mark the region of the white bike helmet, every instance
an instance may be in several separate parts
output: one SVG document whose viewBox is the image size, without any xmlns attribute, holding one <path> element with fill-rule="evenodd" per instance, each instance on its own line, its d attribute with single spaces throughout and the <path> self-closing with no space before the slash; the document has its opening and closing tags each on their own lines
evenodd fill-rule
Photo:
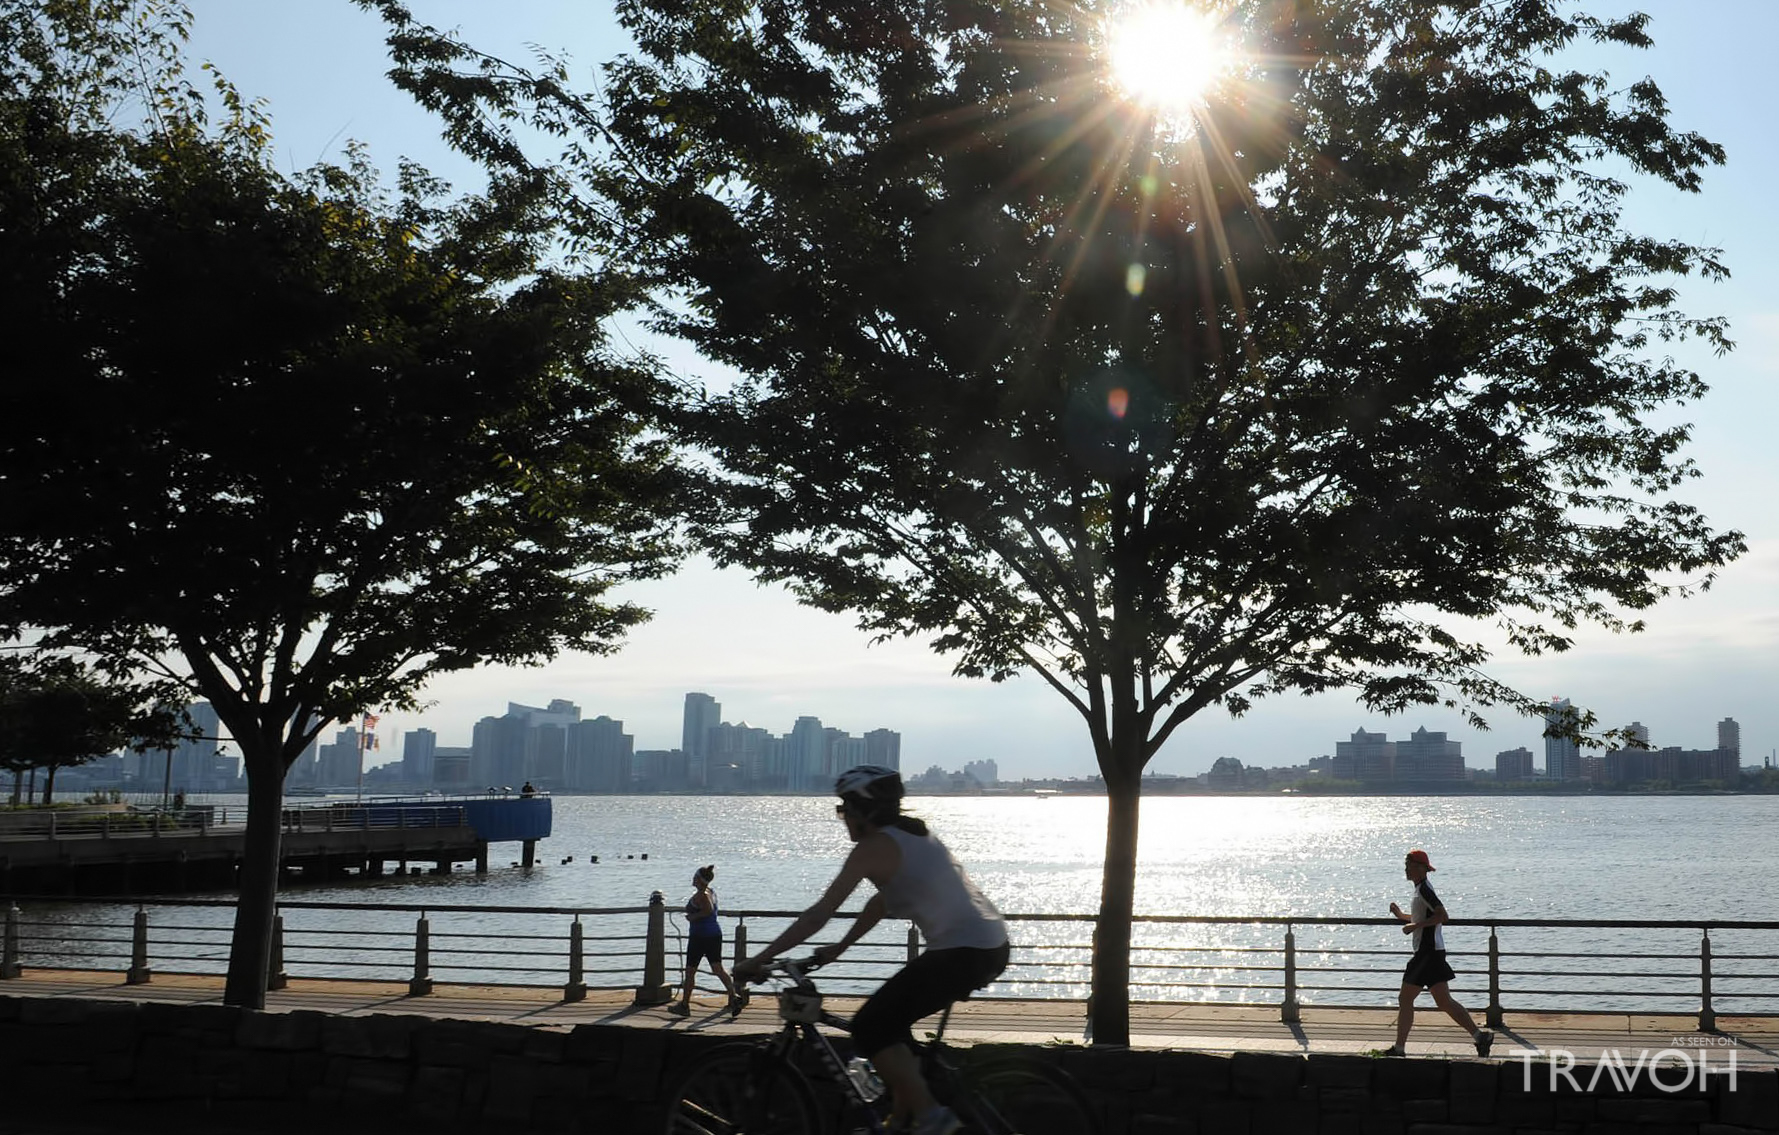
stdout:
<svg viewBox="0 0 1779 1135">
<path fill-rule="evenodd" d="M 883 766 L 863 765 L 846 770 L 836 779 L 834 793 L 846 800 L 857 803 L 875 802 L 890 803 L 898 802 L 904 797 L 904 786 L 898 771 Z"/>
</svg>

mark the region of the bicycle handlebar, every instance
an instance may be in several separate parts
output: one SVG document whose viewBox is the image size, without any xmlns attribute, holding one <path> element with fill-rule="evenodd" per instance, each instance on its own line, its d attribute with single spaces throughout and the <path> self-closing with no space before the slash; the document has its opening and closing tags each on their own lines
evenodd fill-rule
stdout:
<svg viewBox="0 0 1779 1135">
<path fill-rule="evenodd" d="M 812 954 L 804 958 L 796 959 L 785 957 L 775 958 L 759 964 L 759 975 L 744 979 L 744 984 L 752 984 L 774 976 L 788 977 L 794 984 L 801 985 L 807 983 L 807 975 L 827 964 L 817 956 Z"/>
</svg>

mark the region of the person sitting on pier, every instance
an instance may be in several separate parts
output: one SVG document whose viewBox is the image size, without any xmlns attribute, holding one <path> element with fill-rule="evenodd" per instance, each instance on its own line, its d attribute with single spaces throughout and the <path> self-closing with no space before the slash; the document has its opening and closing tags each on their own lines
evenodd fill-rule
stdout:
<svg viewBox="0 0 1779 1135">
<path fill-rule="evenodd" d="M 686 943 L 684 981 L 680 1000 L 669 1010 L 678 1016 L 690 1016 L 690 1000 L 695 988 L 695 979 L 700 960 L 706 961 L 729 995 L 729 1011 L 737 1012 L 743 1001 L 722 962 L 723 937 L 718 919 L 717 896 L 710 886 L 714 879 L 714 864 L 698 867 L 693 876 L 694 893 L 684 907 L 689 922 Z"/>
<path fill-rule="evenodd" d="M 928 948 L 871 995 L 852 1020 L 854 1049 L 871 1061 L 892 1094 L 891 1128 L 915 1135 L 950 1135 L 962 1127 L 956 1116 L 933 1099 L 912 1050 L 912 1025 L 987 986 L 1007 968 L 1010 946 L 1003 916 L 976 887 L 950 852 L 918 819 L 902 814 L 903 784 L 898 771 L 878 766 L 860 766 L 844 772 L 836 781 L 837 809 L 855 846 L 822 897 L 760 953 L 736 965 L 737 981 L 758 977 L 763 963 L 806 941 L 826 923 L 864 879 L 878 888 L 840 941 L 817 949 L 814 956 L 823 963 L 834 960 L 887 916 L 911 919 L 920 930 Z"/>
<path fill-rule="evenodd" d="M 1403 924 L 1402 932 L 1413 935 L 1414 952 L 1406 968 L 1400 991 L 1396 1043 L 1384 1053 L 1393 1056 L 1405 1056 L 1405 1045 L 1414 1021 L 1415 1002 L 1422 988 L 1430 990 L 1437 1006 L 1470 1034 L 1478 1056 L 1488 1057 L 1494 1033 L 1477 1026 L 1466 1009 L 1450 994 L 1448 983 L 1456 976 L 1447 963 L 1442 928 L 1449 915 L 1426 878 L 1434 869 L 1426 851 L 1417 849 L 1408 852 L 1405 862 L 1405 875 L 1415 885 L 1410 914 L 1393 901 L 1388 909 Z"/>
</svg>

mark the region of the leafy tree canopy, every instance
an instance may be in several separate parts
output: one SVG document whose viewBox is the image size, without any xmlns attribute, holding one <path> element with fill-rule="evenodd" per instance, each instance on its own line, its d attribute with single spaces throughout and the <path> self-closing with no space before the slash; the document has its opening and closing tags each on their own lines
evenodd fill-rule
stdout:
<svg viewBox="0 0 1779 1135">
<path fill-rule="evenodd" d="M 90 652 L 120 670 L 148 667 L 181 679 L 213 705 L 242 752 L 262 844 L 250 840 L 236 944 L 229 977 L 231 1004 L 263 997 L 264 939 L 276 877 L 277 805 L 283 771 L 325 723 L 376 705 L 411 706 L 429 676 L 486 662 L 535 663 L 568 648 L 607 653 L 647 612 L 611 596 L 614 585 L 671 568 L 677 474 L 654 423 L 674 392 L 651 368 L 619 361 L 603 345 L 602 322 L 628 295 L 599 278 L 552 267 L 560 233 L 538 178 L 497 176 L 484 194 L 451 200 L 425 171 L 406 165 L 392 194 L 362 156 L 286 178 L 271 166 L 261 111 L 218 80 L 225 120 L 213 123 L 179 68 L 187 15 L 176 4 L 0 0 L 0 303 L 20 328 L 0 392 L 0 630 Z"/>
<path fill-rule="evenodd" d="M 1673 495 L 1696 472 L 1667 410 L 1703 395 L 1704 382 L 1663 352 L 1686 336 L 1727 349 L 1724 323 L 1677 310 L 1675 278 L 1724 274 L 1714 250 L 1626 230 L 1619 208 L 1638 176 L 1693 192 L 1722 149 L 1671 125 L 1658 87 L 1572 68 L 1564 52 L 1579 41 L 1647 48 L 1644 17 L 1603 20 L 1548 0 L 1246 0 L 1214 7 L 1240 55 L 1188 117 L 1164 119 L 1120 95 L 1102 50 L 1119 6 L 1090 2 L 625 0 L 618 9 L 639 50 L 611 64 L 601 93 L 567 91 L 560 67 L 529 74 L 428 30 L 385 0 L 403 83 L 446 117 L 451 137 L 498 169 L 530 169 L 510 116 L 582 141 L 572 160 L 547 164 L 576 218 L 652 288 L 658 325 L 747 377 L 686 418 L 687 437 L 714 456 L 723 508 L 704 533 L 716 553 L 885 635 L 924 635 L 971 677 L 1036 672 L 1083 715 L 1112 800 L 1092 1011 L 1096 1039 L 1124 1042 L 1139 772 L 1179 725 L 1212 705 L 1239 714 L 1264 695 L 1352 688 L 1374 710 L 1443 703 L 1477 716 L 1490 703 L 1540 707 L 1486 675 L 1485 620 L 1525 652 L 1563 651 L 1583 621 L 1626 630 L 1657 599 L 1700 584 L 1743 547 Z"/>
<path fill-rule="evenodd" d="M 132 684 L 109 681 L 74 659 L 59 655 L 14 652 L 0 655 L 0 768 L 18 773 L 37 768 L 48 769 L 43 802 L 50 803 L 56 769 L 82 764 L 126 747 L 142 750 L 173 745 L 186 731 L 182 713 L 168 708 L 166 684 Z"/>
</svg>

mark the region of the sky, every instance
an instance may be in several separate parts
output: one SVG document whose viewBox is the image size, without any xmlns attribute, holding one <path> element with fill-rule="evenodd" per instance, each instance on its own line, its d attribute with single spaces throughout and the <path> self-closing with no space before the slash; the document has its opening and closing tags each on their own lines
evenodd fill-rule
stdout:
<svg viewBox="0 0 1779 1135">
<path fill-rule="evenodd" d="M 1535 697 L 1568 697 L 1613 726 L 1642 721 L 1656 746 L 1714 747 L 1718 720 L 1733 716 L 1741 725 L 1743 764 L 1756 764 L 1779 747 L 1779 471 L 1771 430 L 1779 415 L 1779 230 L 1769 214 L 1779 163 L 1773 147 L 1769 46 L 1779 40 L 1779 4 L 1766 0 L 1600 0 L 1584 6 L 1597 14 L 1648 11 L 1656 46 L 1645 52 L 1615 51 L 1598 62 L 1625 85 L 1650 76 L 1668 97 L 1672 121 L 1726 146 L 1729 163 L 1707 173 L 1701 195 L 1641 185 L 1625 211 L 1632 229 L 1721 248 L 1733 277 L 1726 283 L 1683 282 L 1682 309 L 1728 316 L 1737 349 L 1728 357 L 1676 350 L 1713 388 L 1703 402 L 1675 412 L 1694 427 L 1690 454 L 1704 474 L 1681 492 L 1719 527 L 1742 530 L 1750 548 L 1703 597 L 1664 603 L 1643 614 L 1649 630 L 1633 637 L 1584 630 L 1570 652 L 1534 659 L 1499 652 L 1488 672 Z M 402 731 L 429 726 L 443 745 L 468 745 L 475 720 L 504 712 L 509 700 L 539 706 L 557 697 L 623 721 L 639 749 L 678 747 L 684 693 L 702 691 L 721 702 L 724 719 L 785 733 L 802 714 L 857 735 L 881 727 L 901 732 L 904 770 L 993 758 L 1003 776 L 1088 776 L 1097 771 L 1083 721 L 1035 676 L 997 684 L 951 677 L 949 663 L 915 640 L 872 645 L 848 618 L 801 607 L 783 588 L 758 586 L 745 574 L 694 561 L 671 579 L 634 585 L 624 595 L 656 612 L 614 657 L 567 656 L 534 669 L 486 668 L 440 677 L 424 692 L 425 710 L 383 714 L 378 730 L 383 761 L 399 758 Z M 289 171 L 340 158 L 348 139 L 362 142 L 385 171 L 405 155 L 464 187 L 475 187 L 475 170 L 440 141 L 437 123 L 390 83 L 380 23 L 346 0 L 193 0 L 192 63 L 213 62 L 246 95 L 267 100 L 279 162 Z M 1265 766 L 1303 763 L 1361 728 L 1401 738 L 1421 726 L 1461 740 L 1467 765 L 1492 769 L 1495 752 L 1526 745 L 1542 766 L 1541 723 L 1496 712 L 1486 733 L 1470 728 L 1454 710 L 1417 710 L 1393 717 L 1367 712 L 1347 694 L 1263 701 L 1240 720 L 1209 710 L 1177 732 L 1149 766 L 1155 772 L 1195 776 L 1222 755 Z M 626 46 L 608 4 L 586 0 L 407 0 L 420 20 L 458 30 L 481 50 L 524 61 L 533 45 L 567 53 L 581 79 Z M 643 342 L 689 375 L 716 375 L 716 369 L 683 351 Z M 642 341 L 633 327 L 617 327 L 624 342 Z"/>
</svg>

